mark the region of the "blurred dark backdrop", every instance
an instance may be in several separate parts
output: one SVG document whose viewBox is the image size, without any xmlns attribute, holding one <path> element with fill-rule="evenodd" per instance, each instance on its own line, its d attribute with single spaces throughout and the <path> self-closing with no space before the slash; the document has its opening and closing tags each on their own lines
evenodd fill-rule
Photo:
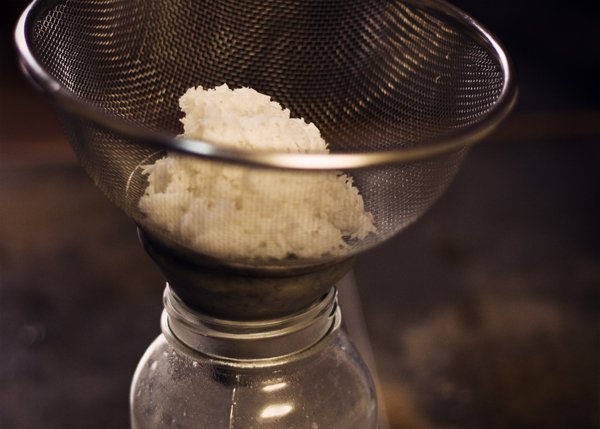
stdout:
<svg viewBox="0 0 600 429">
<path fill-rule="evenodd" d="M 598 23 L 598 15 L 600 8 L 597 2 L 588 2 L 580 1 L 569 3 L 550 2 L 541 0 L 490 2 L 485 2 L 470 0 L 460 0 L 452 2 L 476 18 L 494 32 L 506 46 L 516 65 L 521 92 L 518 110 L 532 111 L 598 109 L 600 89 L 595 83 L 600 69 L 600 27 Z"/>
<path fill-rule="evenodd" d="M 472 150 L 454 184 L 430 212 L 397 238 L 360 258 L 355 272 L 393 428 L 600 429 L 600 333 L 599 329 L 600 277 L 600 84 L 600 8 L 596 2 L 554 3 L 539 0 L 492 2 L 457 0 L 453 3 L 478 19 L 502 40 L 515 63 L 521 95 L 514 113 L 492 137 Z M 127 428 L 127 390 L 135 364 L 153 337 L 158 334 L 162 279 L 136 242 L 134 225 L 105 200 L 78 167 L 46 101 L 30 88 L 18 72 L 12 42 L 13 25 L 27 1 L 5 0 L 0 3 L 0 283 L 0 428 Z"/>
</svg>

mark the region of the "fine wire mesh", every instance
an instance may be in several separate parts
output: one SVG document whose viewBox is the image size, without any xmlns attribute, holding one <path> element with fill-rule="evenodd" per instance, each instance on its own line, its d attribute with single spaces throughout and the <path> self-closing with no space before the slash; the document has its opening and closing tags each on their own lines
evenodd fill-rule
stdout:
<svg viewBox="0 0 600 429">
<path fill-rule="evenodd" d="M 225 83 L 232 87 L 248 86 L 268 95 L 292 111 L 292 115 L 316 124 L 333 152 L 370 152 L 418 146 L 427 140 L 468 126 L 483 119 L 499 98 L 506 78 L 498 61 L 463 25 L 436 12 L 400 1 L 366 0 L 297 1 L 213 0 L 64 0 L 52 2 L 32 23 L 30 42 L 34 55 L 52 77 L 81 100 L 127 122 L 174 135 L 181 133 L 178 99 L 189 87 L 201 85 L 207 89 Z M 464 150 L 408 164 L 370 168 L 350 172 L 364 199 L 366 210 L 373 214 L 378 232 L 363 242 L 353 244 L 352 254 L 388 238 L 416 219 L 436 200 L 456 173 L 465 154 Z M 107 196 L 141 225 L 161 235 L 137 209 L 137 202 L 147 186 L 140 167 L 165 154 L 160 150 L 103 128 L 70 112 L 63 115 L 75 150 L 88 173 Z"/>
</svg>

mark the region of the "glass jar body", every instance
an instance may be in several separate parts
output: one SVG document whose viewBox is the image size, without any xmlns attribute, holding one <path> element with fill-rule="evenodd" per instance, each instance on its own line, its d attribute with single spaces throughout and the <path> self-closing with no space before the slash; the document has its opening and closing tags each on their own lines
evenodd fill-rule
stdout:
<svg viewBox="0 0 600 429">
<path fill-rule="evenodd" d="M 132 429 L 180 428 L 243 429 L 263 428 L 268 429 L 375 429 L 377 425 L 377 410 L 375 390 L 366 366 L 342 330 L 335 328 L 311 347 L 295 354 L 277 358 L 251 361 L 235 361 L 213 358 L 179 344 L 161 334 L 148 349 L 139 364 L 133 379 L 130 398 Z"/>
</svg>

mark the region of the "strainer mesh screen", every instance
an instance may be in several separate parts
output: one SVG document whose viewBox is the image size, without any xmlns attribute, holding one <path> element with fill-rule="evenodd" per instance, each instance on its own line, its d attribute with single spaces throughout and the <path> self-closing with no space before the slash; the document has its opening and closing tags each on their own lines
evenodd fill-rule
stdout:
<svg viewBox="0 0 600 429">
<path fill-rule="evenodd" d="M 398 1 L 380 0 L 274 0 L 270 1 L 216 0 L 66 0 L 54 2 L 39 12 L 30 30 L 30 45 L 45 70 L 78 98 L 128 122 L 175 135 L 181 132 L 178 98 L 191 86 L 213 87 L 225 83 L 232 87 L 250 86 L 288 107 L 294 115 L 315 123 L 333 152 L 370 152 L 418 146 L 427 139 L 455 131 L 481 120 L 501 95 L 505 78 L 497 59 L 460 24 L 428 8 Z M 351 173 L 377 225 L 377 236 L 355 247 L 355 252 L 389 237 L 423 213 L 443 191 L 458 169 L 465 150 L 410 164 L 356 170 Z M 143 227 L 145 221 L 136 204 L 146 185 L 137 167 L 160 156 L 161 151 L 100 127 L 69 113 L 64 117 L 81 162 L 100 188 Z"/>
</svg>

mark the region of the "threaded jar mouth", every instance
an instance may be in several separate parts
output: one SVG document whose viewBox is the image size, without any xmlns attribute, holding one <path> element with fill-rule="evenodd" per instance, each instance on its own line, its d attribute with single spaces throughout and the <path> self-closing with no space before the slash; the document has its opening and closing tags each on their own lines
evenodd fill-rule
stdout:
<svg viewBox="0 0 600 429">
<path fill-rule="evenodd" d="M 168 341 L 176 348 L 183 346 L 189 351 L 197 352 L 219 359 L 241 361 L 281 358 L 304 351 L 317 343 L 330 332 L 338 328 L 341 322 L 341 314 L 337 301 L 337 291 L 334 287 L 324 296 L 305 310 L 285 317 L 260 321 L 243 321 L 220 319 L 198 312 L 188 307 L 169 286 L 166 286 L 163 298 L 165 308 L 162 317 L 162 330 Z"/>
</svg>

